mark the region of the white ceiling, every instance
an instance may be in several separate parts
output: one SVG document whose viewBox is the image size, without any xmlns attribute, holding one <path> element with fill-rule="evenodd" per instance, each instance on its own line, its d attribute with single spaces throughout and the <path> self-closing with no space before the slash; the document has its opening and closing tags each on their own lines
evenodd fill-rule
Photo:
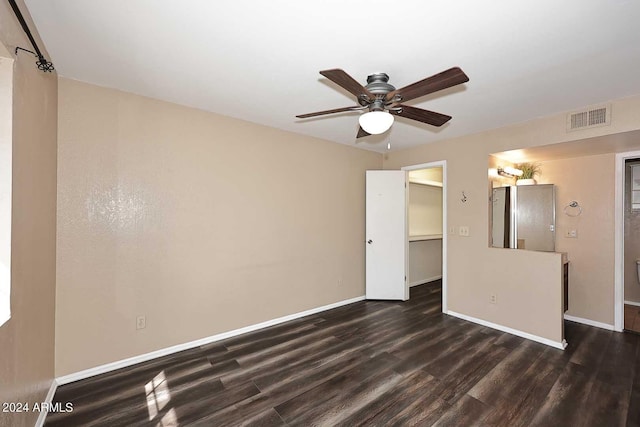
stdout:
<svg viewBox="0 0 640 427">
<path fill-rule="evenodd" d="M 385 152 L 390 138 L 392 151 L 485 130 L 640 93 L 640 2 L 631 0 L 493 0 L 427 1 L 329 0 L 321 1 L 281 0 L 264 1 L 254 0 L 215 1 L 205 0 L 25 0 L 59 74 L 66 77 L 182 104 L 290 131 L 381 152 Z M 390 83 L 399 88 L 454 66 L 460 66 L 470 78 L 469 83 L 414 100 L 408 104 L 451 115 L 453 121 L 440 128 L 398 118 L 390 133 L 355 140 L 358 113 L 347 113 L 306 120 L 295 119 L 296 114 L 354 105 L 354 97 L 317 73 L 321 70 L 340 67 L 364 85 L 368 74 L 382 71 L 390 75 Z"/>
</svg>

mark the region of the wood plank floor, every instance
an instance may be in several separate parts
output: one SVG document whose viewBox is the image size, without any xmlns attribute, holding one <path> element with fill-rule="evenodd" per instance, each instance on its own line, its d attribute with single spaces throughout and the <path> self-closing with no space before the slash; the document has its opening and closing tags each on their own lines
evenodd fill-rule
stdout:
<svg viewBox="0 0 640 427">
<path fill-rule="evenodd" d="M 571 322 L 566 323 L 567 350 L 563 351 L 441 314 L 441 283 L 437 282 L 412 288 L 410 302 L 365 301 L 190 350 L 60 387 L 53 402 L 73 402 L 74 412 L 49 414 L 45 426 L 234 426 L 238 425 L 267 426 L 359 426 L 413 425 L 428 426 L 640 426 L 640 336 L 607 331 Z"/>
</svg>

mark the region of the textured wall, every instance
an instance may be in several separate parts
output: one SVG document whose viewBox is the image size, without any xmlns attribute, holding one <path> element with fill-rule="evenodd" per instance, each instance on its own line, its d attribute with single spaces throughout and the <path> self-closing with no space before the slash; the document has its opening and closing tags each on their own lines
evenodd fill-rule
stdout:
<svg viewBox="0 0 640 427">
<path fill-rule="evenodd" d="M 54 375 L 54 327 L 56 224 L 56 145 L 57 123 L 57 74 L 43 74 L 36 69 L 34 58 L 28 55 L 20 55 L 15 61 L 13 69 L 13 124 L 12 133 L 13 164 L 11 297 L 12 318 L 0 328 L 0 402 L 43 402 Z M 16 45 L 28 47 L 28 43 L 7 2 L 0 2 L 0 44 L 4 44 L 3 53 L 12 52 Z M 39 415 L 33 411 L 17 414 L 0 412 L 0 426 L 32 426 Z M 26 7 L 19 1 L 21 9 L 30 23 Z"/>
<path fill-rule="evenodd" d="M 60 83 L 58 258 L 56 373 L 62 375 L 354 297 L 364 295 L 364 209 L 365 169 L 381 169 L 382 155 L 155 100 L 61 78 Z M 145 314 L 148 327 L 136 332 L 136 316 Z"/>
<path fill-rule="evenodd" d="M 614 309 L 613 302 L 614 292 L 614 206 L 615 154 L 598 155 L 541 162 L 542 172 L 537 182 L 542 183 L 555 184 L 556 194 L 556 252 L 567 252 L 570 262 L 569 309 L 567 314 L 613 325 Z M 574 200 L 578 201 L 583 210 L 580 216 L 572 217 L 564 214 L 564 207 Z M 567 230 L 576 230 L 578 238 L 565 238 Z"/>
</svg>

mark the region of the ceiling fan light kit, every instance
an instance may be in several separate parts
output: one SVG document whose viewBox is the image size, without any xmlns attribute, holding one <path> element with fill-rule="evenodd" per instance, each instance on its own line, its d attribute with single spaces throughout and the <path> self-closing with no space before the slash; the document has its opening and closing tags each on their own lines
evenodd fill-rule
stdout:
<svg viewBox="0 0 640 427">
<path fill-rule="evenodd" d="M 389 113 L 385 111 L 372 111 L 362 114 L 359 118 L 359 123 L 363 130 L 368 133 L 374 135 L 381 134 L 390 129 L 394 121 L 394 117 Z"/>
<path fill-rule="evenodd" d="M 377 73 L 369 75 L 367 79 L 367 85 L 363 86 L 341 69 L 320 70 L 320 74 L 332 81 L 356 96 L 356 100 L 359 105 L 298 115 L 297 118 L 307 118 L 336 113 L 369 110 L 360 116 L 359 121 L 360 127 L 356 137 L 360 138 L 374 134 L 381 134 L 387 131 L 394 122 L 394 115 L 440 127 L 450 120 L 451 116 L 403 104 L 401 103 L 470 81 L 465 73 L 457 66 L 399 89 L 388 83 L 389 77 L 386 73 Z"/>
</svg>

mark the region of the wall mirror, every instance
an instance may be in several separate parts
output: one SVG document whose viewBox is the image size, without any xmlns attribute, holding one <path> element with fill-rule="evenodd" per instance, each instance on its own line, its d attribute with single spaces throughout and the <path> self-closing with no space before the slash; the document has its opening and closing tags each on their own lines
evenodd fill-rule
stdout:
<svg viewBox="0 0 640 427">
<path fill-rule="evenodd" d="M 555 188 L 553 184 L 542 184 L 540 185 L 512 186 L 495 187 L 491 189 L 490 206 L 490 247 L 522 249 L 555 252 Z"/>
</svg>

